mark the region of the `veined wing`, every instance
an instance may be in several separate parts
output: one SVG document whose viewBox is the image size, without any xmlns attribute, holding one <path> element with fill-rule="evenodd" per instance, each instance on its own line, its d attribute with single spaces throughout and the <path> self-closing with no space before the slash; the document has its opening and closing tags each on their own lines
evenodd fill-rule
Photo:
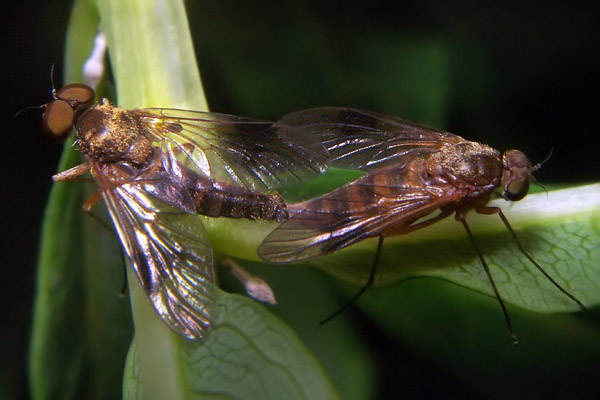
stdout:
<svg viewBox="0 0 600 400">
<path fill-rule="evenodd" d="M 373 171 L 394 166 L 400 168 L 416 156 L 424 156 L 432 152 L 438 151 L 444 144 L 461 142 L 465 140 L 459 136 L 433 128 L 403 120 L 399 118 L 350 108 L 325 107 L 305 110 L 290 114 L 280 119 L 279 123 L 298 127 L 311 132 L 322 141 L 329 153 L 331 166 L 349 169 L 359 169 L 367 171 Z"/>
<path fill-rule="evenodd" d="M 229 115 L 172 109 L 139 109 L 134 111 L 141 118 L 147 132 L 151 134 L 156 145 L 160 146 L 169 143 L 178 153 L 179 160 L 182 165 L 220 182 L 238 185 L 253 191 L 262 191 L 300 182 L 325 171 L 330 163 L 327 151 L 319 140 L 309 133 L 297 128 L 277 123 L 254 120 Z"/>
<path fill-rule="evenodd" d="M 140 180 L 127 183 L 101 188 L 101 193 L 113 221 L 123 249 L 136 273 L 143 288 L 157 312 L 172 330 L 189 339 L 201 339 L 210 326 L 210 310 L 214 295 L 214 279 L 212 267 L 212 250 L 207 242 L 204 228 L 199 218 L 176 209 L 149 194 L 156 186 L 155 182 Z M 182 191 L 181 198 L 189 197 L 182 186 L 172 181 L 171 192 Z"/>
<path fill-rule="evenodd" d="M 439 185 L 416 186 L 404 182 L 401 174 L 392 175 L 389 170 L 372 173 L 350 184 L 344 186 L 322 197 L 291 206 L 291 211 L 294 215 L 269 234 L 258 249 L 258 255 L 266 261 L 284 263 L 305 260 L 339 250 L 366 238 L 384 235 L 388 232 L 401 230 L 449 203 L 461 197 L 451 185 Z"/>
</svg>

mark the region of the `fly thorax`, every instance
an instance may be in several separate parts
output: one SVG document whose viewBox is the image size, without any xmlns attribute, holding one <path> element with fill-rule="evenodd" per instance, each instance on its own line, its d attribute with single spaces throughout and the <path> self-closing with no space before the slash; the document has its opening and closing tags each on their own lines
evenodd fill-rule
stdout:
<svg viewBox="0 0 600 400">
<path fill-rule="evenodd" d="M 436 174 L 445 181 L 454 185 L 463 185 L 479 187 L 495 186 L 499 184 L 502 174 L 502 161 L 500 157 L 500 153 L 488 146 L 474 142 L 465 141 L 454 145 L 447 145 L 439 152 L 432 155 L 428 161 L 427 166 L 428 171 Z"/>
<path fill-rule="evenodd" d="M 143 127 L 138 119 L 129 111 L 120 109 L 104 104 L 93 108 L 84 113 L 76 122 L 77 140 L 82 151 L 89 159 L 99 162 L 116 162 L 123 161 L 138 165 L 144 165 L 149 162 L 152 156 L 152 149 L 150 140 L 143 133 Z"/>
</svg>

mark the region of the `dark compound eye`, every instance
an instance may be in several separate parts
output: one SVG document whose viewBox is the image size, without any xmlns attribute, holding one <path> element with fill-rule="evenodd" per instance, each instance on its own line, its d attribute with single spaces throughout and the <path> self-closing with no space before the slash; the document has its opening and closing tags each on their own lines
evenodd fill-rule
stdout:
<svg viewBox="0 0 600 400">
<path fill-rule="evenodd" d="M 518 201 L 524 198 L 528 194 L 529 186 L 529 177 L 525 178 L 518 178 L 513 180 L 505 186 L 503 197 L 508 200 L 513 201 Z"/>
<path fill-rule="evenodd" d="M 82 84 L 72 84 L 66 86 L 58 91 L 55 96 L 55 99 L 46 105 L 42 121 L 43 130 L 52 137 L 63 141 L 70 133 L 76 117 L 76 112 L 92 105 L 95 100 L 95 93 L 89 86 Z"/>
</svg>

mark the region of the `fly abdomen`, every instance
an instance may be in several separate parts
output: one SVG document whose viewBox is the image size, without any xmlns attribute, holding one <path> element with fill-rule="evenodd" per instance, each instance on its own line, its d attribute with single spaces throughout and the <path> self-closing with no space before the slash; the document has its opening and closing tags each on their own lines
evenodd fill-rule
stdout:
<svg viewBox="0 0 600 400">
<path fill-rule="evenodd" d="M 245 218 L 252 220 L 273 220 L 282 222 L 288 218 L 288 212 L 287 207 L 282 197 L 278 194 L 262 194 L 251 192 L 244 192 L 227 188 L 222 189 L 214 187 L 192 192 L 196 206 L 196 211 L 200 214 L 212 217 Z"/>
</svg>

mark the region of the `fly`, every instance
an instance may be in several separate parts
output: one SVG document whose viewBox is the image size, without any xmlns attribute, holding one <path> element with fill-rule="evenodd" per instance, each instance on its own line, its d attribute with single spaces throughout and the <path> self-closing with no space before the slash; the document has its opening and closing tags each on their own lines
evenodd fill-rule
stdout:
<svg viewBox="0 0 600 400">
<path fill-rule="evenodd" d="M 429 226 L 453 214 L 465 229 L 476 251 L 506 320 L 514 343 L 518 340 L 505 307 L 486 262 L 466 221 L 466 214 L 470 209 L 482 214 L 498 214 L 522 253 L 551 283 L 583 309 L 583 304 L 558 284 L 527 252 L 520 242 L 500 208 L 487 205 L 492 195 L 498 188 L 502 188 L 502 195 L 506 200 L 517 201 L 525 197 L 528 192 L 531 175 L 540 165 L 533 166 L 521 151 L 509 150 L 502 155 L 490 147 L 479 143 L 468 141 L 457 135 L 387 116 L 353 109 L 337 108 L 317 108 L 291 114 L 279 121 L 283 124 L 297 126 L 310 131 L 322 140 L 329 153 L 332 167 L 364 170 L 366 175 L 321 197 L 288 206 L 291 217 L 271 233 L 259 247 L 258 253 L 265 261 L 281 263 L 300 261 L 337 251 L 367 238 L 378 237 L 379 241 L 371 274 L 366 284 L 348 304 L 360 296 L 373 282 L 383 243 L 385 237 L 406 234 Z"/>
<path fill-rule="evenodd" d="M 328 162 L 327 152 L 318 140 L 294 128 L 275 123 L 259 121 L 227 115 L 172 109 L 121 109 L 111 105 L 106 99 L 96 105 L 94 89 L 82 84 L 71 84 L 53 93 L 54 99 L 45 106 L 43 125 L 45 132 L 58 137 L 65 137 L 75 128 L 76 142 L 87 160 L 82 164 L 57 174 L 52 178 L 58 182 L 71 181 L 89 171 L 97 186 L 97 193 L 83 207 L 88 210 L 100 196 L 106 205 L 125 255 L 129 260 L 145 292 L 159 315 L 171 329 L 188 339 L 201 339 L 210 326 L 210 309 L 214 295 L 213 256 L 203 225 L 196 215 L 262 220 L 283 221 L 288 218 L 288 210 L 281 196 L 271 190 L 285 184 L 298 182 L 327 168 Z"/>
</svg>

